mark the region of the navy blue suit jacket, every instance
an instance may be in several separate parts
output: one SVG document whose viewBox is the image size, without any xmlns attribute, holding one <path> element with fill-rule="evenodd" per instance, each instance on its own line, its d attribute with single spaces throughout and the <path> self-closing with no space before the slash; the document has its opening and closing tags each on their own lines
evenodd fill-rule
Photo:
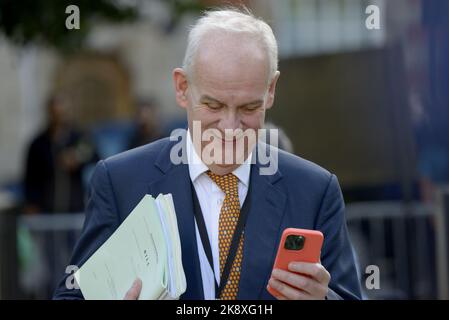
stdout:
<svg viewBox="0 0 449 320">
<path fill-rule="evenodd" d="M 278 159 L 278 171 L 273 175 L 259 175 L 260 162 L 252 164 L 250 180 L 251 188 L 250 209 L 245 230 L 244 249 L 238 299 L 273 299 L 266 289 L 283 229 L 288 227 L 320 230 L 324 235 L 324 242 L 321 255 L 321 262 L 331 275 L 329 298 L 357 299 L 361 297 L 359 280 L 357 274 L 354 256 L 348 236 L 344 215 L 344 202 L 336 176 L 315 164 L 296 156 L 279 150 Z M 160 193 L 172 193 L 177 216 L 182 249 L 182 259 L 187 281 L 187 289 L 181 298 L 186 299 L 204 299 L 199 261 L 193 211 L 192 190 L 187 163 L 175 165 L 170 161 L 170 151 L 175 142 L 165 138 L 144 146 L 117 155 L 98 163 L 91 182 L 86 209 L 86 218 L 82 233 L 75 247 L 70 264 L 80 266 L 106 241 L 146 193 L 156 196 Z M 83 299 L 80 290 L 66 288 L 66 274 L 54 294 L 55 299 Z"/>
</svg>

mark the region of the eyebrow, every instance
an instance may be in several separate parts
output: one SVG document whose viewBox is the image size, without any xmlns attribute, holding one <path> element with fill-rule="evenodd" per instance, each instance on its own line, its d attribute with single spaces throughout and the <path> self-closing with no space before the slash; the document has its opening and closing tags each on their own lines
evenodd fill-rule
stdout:
<svg viewBox="0 0 449 320">
<path fill-rule="evenodd" d="M 226 105 L 226 104 L 212 97 L 207 95 L 203 95 L 202 97 L 201 95 L 200 101 L 208 100 L 209 101 L 220 104 L 221 105 Z M 262 104 L 264 100 L 258 99 L 238 106 L 236 107 L 239 108 L 251 105 Z"/>
</svg>

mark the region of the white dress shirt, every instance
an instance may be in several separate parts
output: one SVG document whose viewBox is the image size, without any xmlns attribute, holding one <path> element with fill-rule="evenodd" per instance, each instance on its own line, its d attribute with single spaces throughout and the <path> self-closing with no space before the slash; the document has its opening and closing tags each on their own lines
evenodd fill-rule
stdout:
<svg viewBox="0 0 449 320">
<path fill-rule="evenodd" d="M 186 146 L 189 163 L 189 175 L 195 189 L 204 219 L 205 224 L 210 242 L 212 252 L 215 274 L 215 278 L 218 284 L 220 281 L 220 273 L 218 241 L 219 223 L 219 218 L 221 207 L 225 197 L 224 192 L 211 179 L 206 173 L 209 169 L 201 160 L 193 146 L 189 130 L 188 130 Z M 214 273 L 209 263 L 203 247 L 197 224 L 195 220 L 196 236 L 204 294 L 204 298 L 208 300 L 215 299 L 215 294 Z M 242 207 L 248 190 L 251 166 L 251 158 L 252 154 L 250 154 L 244 163 L 237 168 L 232 173 L 239 179 L 238 188 L 240 207 Z"/>
</svg>

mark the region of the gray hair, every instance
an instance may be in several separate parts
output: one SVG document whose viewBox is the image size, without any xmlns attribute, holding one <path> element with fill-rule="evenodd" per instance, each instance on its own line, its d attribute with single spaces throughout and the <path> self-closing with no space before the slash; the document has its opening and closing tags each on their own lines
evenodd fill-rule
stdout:
<svg viewBox="0 0 449 320">
<path fill-rule="evenodd" d="M 255 17 L 249 10 L 245 9 L 244 11 L 234 8 L 215 10 L 205 11 L 201 18 L 193 25 L 189 32 L 188 41 L 183 63 L 183 68 L 188 75 L 192 75 L 194 60 L 198 50 L 202 38 L 207 32 L 212 30 L 229 32 L 237 34 L 246 34 L 252 36 L 262 44 L 268 56 L 269 64 L 270 79 L 274 77 L 278 67 L 278 49 L 275 37 L 271 28 L 267 23 L 260 19 Z"/>
</svg>

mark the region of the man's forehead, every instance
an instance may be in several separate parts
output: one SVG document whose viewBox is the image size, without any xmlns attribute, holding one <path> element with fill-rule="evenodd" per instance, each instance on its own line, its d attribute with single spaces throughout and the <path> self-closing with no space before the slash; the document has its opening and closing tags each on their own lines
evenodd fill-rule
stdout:
<svg viewBox="0 0 449 320">
<path fill-rule="evenodd" d="M 222 64 L 209 66 L 200 64 L 193 67 L 193 76 L 191 79 L 195 86 L 205 89 L 214 89 L 235 91 L 240 88 L 253 89 L 259 89 L 263 90 L 267 86 L 269 77 L 268 68 L 266 68 L 262 65 L 248 63 L 250 66 L 229 65 Z"/>
<path fill-rule="evenodd" d="M 216 32 L 217 33 L 209 32 L 203 36 L 199 44 L 199 47 L 196 55 L 194 64 L 198 67 L 198 71 L 204 72 L 211 70 L 218 69 L 223 73 L 232 68 L 237 68 L 244 72 L 251 68 L 264 69 L 268 69 L 269 63 L 268 54 L 258 40 L 245 34 Z"/>
</svg>

